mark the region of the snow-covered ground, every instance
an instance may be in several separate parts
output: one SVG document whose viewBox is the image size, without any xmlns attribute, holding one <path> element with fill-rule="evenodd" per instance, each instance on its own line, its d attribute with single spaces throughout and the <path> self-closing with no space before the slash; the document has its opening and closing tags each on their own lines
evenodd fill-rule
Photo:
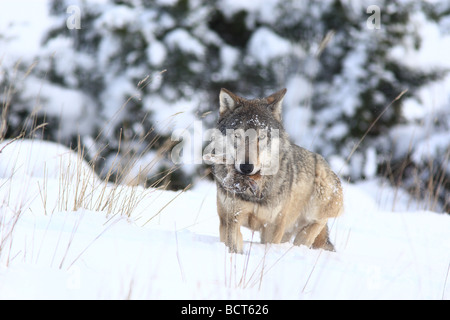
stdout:
<svg viewBox="0 0 450 320">
<path fill-rule="evenodd" d="M 258 244 L 258 235 L 243 229 L 246 240 L 243 254 L 231 254 L 219 240 L 214 184 L 206 181 L 197 183 L 191 190 L 180 192 L 108 185 L 98 179 L 78 156 L 60 145 L 38 141 L 20 140 L 10 143 L 6 141 L 0 145 L 0 264 L 0 299 L 229 299 L 450 299 L 449 271 L 450 261 L 450 216 L 420 210 L 420 204 L 403 193 L 375 180 L 356 185 L 345 183 L 345 214 L 330 223 L 332 240 L 338 252 L 329 252 L 294 246 L 288 243 L 277 245 Z"/>
<path fill-rule="evenodd" d="M 330 222 L 331 238 L 337 249 L 335 253 L 286 245 L 260 245 L 258 234 L 243 229 L 246 241 L 243 255 L 231 254 L 219 240 L 215 184 L 202 180 L 184 193 L 104 184 L 78 156 L 60 145 L 35 141 L 20 141 L 0 143 L 0 299 L 30 298 L 39 299 L 260 299 L 450 299 L 450 216 L 422 210 L 427 206 L 377 178 L 358 184 L 344 183 L 345 211 L 343 216 Z M 39 49 L 43 31 L 53 22 L 46 11 L 47 0 L 0 1 L 0 31 L 9 37 L 0 38 L 0 62 L 3 67 L 13 66 L 19 58 L 30 65 Z M 416 20 L 427 35 L 427 43 L 420 52 L 400 47 L 393 51 L 393 56 L 412 64 L 449 66 L 447 56 L 435 52 L 447 52 L 450 45 L 449 37 L 441 38 L 417 13 Z M 398 140 L 397 154 L 416 140 L 424 141 L 413 153 L 414 161 L 427 151 L 447 147 L 448 133 L 439 136 L 437 141 L 428 140 L 427 132 L 421 128 L 434 125 L 434 116 L 413 126 L 400 126 L 390 134 Z M 420 119 L 425 116 L 422 106 L 435 109 L 446 108 L 450 83 L 449 75 L 439 83 L 425 87 L 420 94 L 421 105 L 411 100 L 404 101 L 407 119 Z M 44 87 L 37 81 L 28 81 L 25 88 L 32 95 L 39 94 L 49 101 L 45 108 L 53 106 L 56 114 L 60 114 L 61 102 L 51 98 L 70 95 L 72 119 L 85 114 L 83 97 L 70 91 Z M 287 45 L 263 29 L 254 36 L 250 49 L 262 62 L 287 50 Z M 310 90 L 296 92 L 295 88 L 304 87 L 305 80 L 299 77 L 286 85 L 293 88 L 285 100 L 296 101 L 308 96 Z M 281 44 L 271 51 L 258 51 L 266 37 Z M 304 136 L 302 124 L 287 121 L 287 128 L 297 136 Z M 306 123 L 310 116 L 309 110 L 292 109 L 286 119 L 295 118 L 293 112 L 303 112 L 300 118 Z M 237 54 L 225 47 L 223 55 L 230 64 Z M 157 60 L 162 60 L 165 53 L 157 48 L 151 49 Z M 173 44 L 180 44 L 176 32 L 170 38 Z M 238 1 L 227 1 L 228 5 L 244 6 Z M 369 162 L 367 172 L 373 172 L 374 160 Z M 267 11 L 267 17 L 271 18 L 270 7 L 257 6 Z M 337 170 L 343 163 L 335 159 Z M 189 41 L 195 54 L 196 45 Z M 224 63 L 224 72 L 231 69 Z"/>
</svg>

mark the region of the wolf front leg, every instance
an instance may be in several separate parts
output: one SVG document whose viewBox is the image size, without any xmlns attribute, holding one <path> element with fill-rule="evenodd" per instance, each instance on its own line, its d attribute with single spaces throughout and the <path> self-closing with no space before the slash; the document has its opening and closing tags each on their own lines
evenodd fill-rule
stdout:
<svg viewBox="0 0 450 320">
<path fill-rule="evenodd" d="M 225 243 L 225 244 L 229 249 L 230 252 L 243 253 L 243 238 L 240 229 L 241 224 L 238 218 L 236 217 L 234 212 L 229 212 L 223 207 L 218 200 L 218 211 L 220 223 L 219 229 L 220 235 L 220 241 Z"/>
<path fill-rule="evenodd" d="M 240 224 L 236 221 L 230 221 L 229 219 L 225 220 L 226 219 L 220 219 L 220 240 L 228 247 L 230 252 L 239 253 L 243 253 L 243 239 L 242 235 L 240 231 Z"/>
</svg>

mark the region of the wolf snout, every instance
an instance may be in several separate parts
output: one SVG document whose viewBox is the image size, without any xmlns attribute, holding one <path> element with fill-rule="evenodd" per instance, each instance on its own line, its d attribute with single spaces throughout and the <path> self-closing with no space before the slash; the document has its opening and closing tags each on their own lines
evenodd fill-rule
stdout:
<svg viewBox="0 0 450 320">
<path fill-rule="evenodd" d="M 244 163 L 235 162 L 235 167 L 236 171 L 243 175 L 250 176 L 257 174 L 260 170 L 260 167 L 250 162 L 245 161 Z"/>
<path fill-rule="evenodd" d="M 252 164 L 240 164 L 239 167 L 241 173 L 246 175 L 250 175 L 253 171 L 254 169 L 254 165 Z"/>
</svg>

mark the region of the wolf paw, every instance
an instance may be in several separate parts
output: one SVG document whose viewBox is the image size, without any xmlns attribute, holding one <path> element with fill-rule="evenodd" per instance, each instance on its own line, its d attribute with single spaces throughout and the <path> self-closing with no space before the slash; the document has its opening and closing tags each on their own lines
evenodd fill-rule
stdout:
<svg viewBox="0 0 450 320">
<path fill-rule="evenodd" d="M 238 247 L 237 245 L 226 245 L 228 248 L 229 253 L 232 253 L 243 254 L 244 252 L 242 247 Z"/>
</svg>

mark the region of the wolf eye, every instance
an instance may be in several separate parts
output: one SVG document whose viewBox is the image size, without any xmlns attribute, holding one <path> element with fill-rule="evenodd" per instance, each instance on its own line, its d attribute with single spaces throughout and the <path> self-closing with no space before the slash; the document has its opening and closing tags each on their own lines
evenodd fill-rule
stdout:
<svg viewBox="0 0 450 320">
<path fill-rule="evenodd" d="M 237 132 L 234 134 L 235 138 L 240 139 L 241 138 L 241 134 Z"/>
</svg>

